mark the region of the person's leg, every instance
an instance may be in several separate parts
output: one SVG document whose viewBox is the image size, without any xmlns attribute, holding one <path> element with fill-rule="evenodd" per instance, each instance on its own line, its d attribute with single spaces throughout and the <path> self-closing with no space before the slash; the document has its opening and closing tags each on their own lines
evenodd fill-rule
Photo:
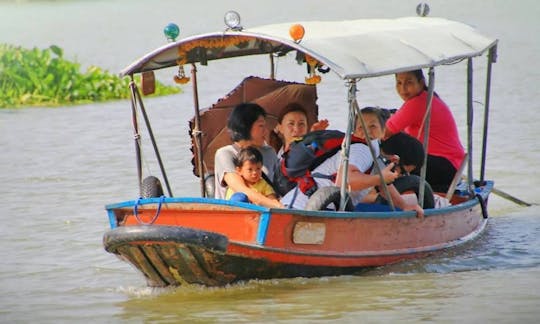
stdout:
<svg viewBox="0 0 540 324">
<path fill-rule="evenodd" d="M 426 176 L 426 180 L 431 186 L 434 192 L 442 192 L 446 193 L 452 181 L 457 170 L 446 158 L 430 155 L 428 155 L 427 164 Z"/>
<path fill-rule="evenodd" d="M 236 192 L 231 196 L 229 200 L 240 202 L 244 202 L 249 203 L 249 199 L 248 199 L 247 195 L 241 192 Z"/>
</svg>

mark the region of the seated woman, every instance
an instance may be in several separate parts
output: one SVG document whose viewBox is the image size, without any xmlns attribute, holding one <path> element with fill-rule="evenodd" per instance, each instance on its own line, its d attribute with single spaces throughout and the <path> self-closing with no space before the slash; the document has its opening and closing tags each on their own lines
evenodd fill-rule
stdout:
<svg viewBox="0 0 540 324">
<path fill-rule="evenodd" d="M 329 124 L 328 120 L 324 119 L 316 122 L 310 127 L 308 125 L 308 115 L 303 106 L 296 102 L 293 102 L 286 105 L 278 119 L 278 123 L 275 128 L 274 131 L 278 138 L 278 142 L 283 144 L 277 153 L 278 160 L 281 160 L 284 153 L 288 151 L 291 143 L 296 140 L 307 134 L 309 129 L 310 131 L 321 130 L 325 130 Z M 274 170 L 274 178 L 272 179 L 274 186 L 278 192 L 279 195 L 283 195 L 296 186 L 282 177 L 279 168 L 279 162 L 277 166 L 278 170 Z"/>
<path fill-rule="evenodd" d="M 435 94 L 432 99 L 428 149 L 428 156 L 426 174 L 426 179 L 436 192 L 446 192 L 465 155 L 464 149 L 461 144 L 456 124 L 451 111 L 445 103 Z M 428 94 L 424 76 L 421 69 L 396 74 L 396 90 L 405 103 L 390 117 L 386 124 L 386 137 L 401 131 L 405 132 L 423 142 L 424 138 L 424 128 Z"/>
<path fill-rule="evenodd" d="M 217 150 L 215 156 L 215 198 L 225 199 L 226 186 L 235 192 L 241 192 L 245 194 L 252 203 L 267 207 L 274 207 L 279 208 L 284 206 L 279 201 L 271 199 L 247 186 L 241 176 L 236 172 L 236 168 L 234 162 L 235 157 L 241 149 L 250 146 L 256 147 L 261 153 L 263 157 L 263 166 L 262 171 L 271 179 L 277 163 L 277 157 L 273 148 L 265 144 L 265 139 L 267 134 L 266 121 L 266 113 L 262 107 L 253 103 L 242 103 L 235 107 L 229 116 L 227 126 L 230 132 L 233 144 L 225 146 Z"/>
<path fill-rule="evenodd" d="M 278 123 L 273 131 L 280 137 L 283 144 L 281 148 L 277 153 L 278 158 L 281 158 L 283 152 L 287 151 L 290 143 L 296 139 L 305 135 L 310 128 L 310 131 L 319 130 L 323 130 L 327 128 L 329 124 L 328 120 L 324 119 L 315 123 L 309 127 L 308 122 L 307 113 L 303 106 L 296 102 L 292 102 L 285 107 L 282 113 L 278 118 Z"/>
<path fill-rule="evenodd" d="M 376 186 L 381 186 L 381 177 L 377 174 L 373 174 L 373 159 L 369 148 L 366 142 L 366 137 L 360 122 L 357 121 L 353 136 L 356 138 L 350 148 L 348 172 L 348 186 L 352 201 L 355 205 L 361 202 L 374 202 L 364 200 L 370 190 Z M 343 170 L 340 170 L 341 166 L 342 155 L 338 152 L 326 160 L 311 172 L 313 174 L 331 175 L 336 174 L 335 181 L 328 177 L 315 177 L 318 188 L 329 186 L 341 186 Z M 362 109 L 361 112 L 371 139 L 373 147 L 378 155 L 379 139 L 384 135 L 384 121 L 379 109 L 369 107 Z M 406 203 L 395 188 L 390 184 L 399 176 L 398 172 L 391 170 L 395 167 L 393 162 L 381 169 L 383 179 L 388 185 L 389 192 L 395 205 L 403 210 L 412 210 L 416 211 L 419 217 L 423 217 L 423 209 L 417 204 Z M 304 209 L 309 198 L 299 190 L 293 188 L 280 200 L 283 204 L 291 208 Z"/>
<path fill-rule="evenodd" d="M 271 185 L 267 181 L 262 178 L 263 157 L 258 149 L 252 146 L 248 146 L 240 150 L 237 156 L 232 159 L 236 167 L 236 171 L 242 178 L 246 186 L 253 190 L 262 194 L 268 198 L 277 201 L 277 197 Z M 228 187 L 226 193 L 226 199 L 245 202 L 250 202 L 245 193 L 235 192 L 232 188 Z"/>
</svg>

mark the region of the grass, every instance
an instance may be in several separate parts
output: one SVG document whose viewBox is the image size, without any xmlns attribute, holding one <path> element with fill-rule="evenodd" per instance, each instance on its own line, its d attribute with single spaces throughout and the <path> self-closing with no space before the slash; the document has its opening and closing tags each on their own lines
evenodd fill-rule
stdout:
<svg viewBox="0 0 540 324">
<path fill-rule="evenodd" d="M 53 45 L 45 49 L 26 49 L 6 44 L 0 44 L 0 108 L 13 108 L 33 106 L 43 106 L 52 107 L 62 105 L 70 105 L 129 98 L 129 78 L 121 78 L 98 67 L 92 65 L 83 74 L 79 63 L 70 61 L 63 58 L 63 51 L 60 47 Z M 166 86 L 156 81 L 156 89 L 155 96 L 166 95 L 180 92 L 180 88 L 173 86 Z"/>
</svg>

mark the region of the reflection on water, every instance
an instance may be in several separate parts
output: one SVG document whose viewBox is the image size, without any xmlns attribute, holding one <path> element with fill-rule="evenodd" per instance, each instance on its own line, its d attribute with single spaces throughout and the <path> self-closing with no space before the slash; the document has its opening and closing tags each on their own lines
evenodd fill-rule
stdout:
<svg viewBox="0 0 540 324">
<path fill-rule="evenodd" d="M 490 222 L 480 238 L 461 247 L 416 260 L 371 270 L 359 276 L 324 278 L 253 281 L 223 288 L 183 287 L 172 289 L 150 289 L 135 269 L 103 251 L 102 236 L 108 227 L 104 204 L 136 197 L 137 191 L 129 102 L 122 101 L 52 109 L 0 110 L 0 176 L 3 207 L 1 214 L 0 322 L 273 322 L 277 321 L 404 322 L 536 322 L 540 312 L 540 207 L 520 208 L 494 195 L 489 202 Z M 206 0 L 189 3 L 173 0 L 160 1 L 161 11 L 152 1 L 120 0 L 116 1 L 45 1 L 25 3 L 0 1 L 0 42 L 46 47 L 53 43 L 64 47 L 66 55 L 78 56 L 83 65 L 94 64 L 118 71 L 138 56 L 164 43 L 160 32 L 165 22 L 182 20 L 185 34 L 221 29 L 223 11 L 234 5 L 251 25 L 287 20 L 348 18 L 409 15 L 411 3 L 402 0 L 376 1 L 334 1 L 330 11 L 327 1 L 317 0 L 297 3 L 277 0 L 264 10 L 254 9 L 250 1 L 217 2 Z M 466 21 L 501 38 L 499 61 L 494 67 L 493 93 L 487 177 L 496 179 L 496 186 L 526 201 L 539 203 L 539 180 L 531 170 L 540 159 L 540 147 L 534 143 L 540 134 L 537 127 L 538 106 L 532 98 L 540 97 L 539 74 L 526 63 L 540 61 L 540 43 L 528 39 L 540 29 L 532 10 L 510 10 L 510 2 L 494 0 L 487 7 L 483 1 L 430 1 L 433 14 Z M 153 98 L 146 101 L 149 117 L 156 126 L 154 132 L 160 146 L 179 148 L 161 152 L 175 194 L 179 196 L 197 195 L 198 185 L 191 171 L 187 121 L 192 115 L 192 94 L 189 86 L 184 93 L 166 98 Z M 206 107 L 236 86 L 242 77 L 259 71 L 257 64 L 211 64 L 200 71 L 201 107 Z M 342 109 L 346 93 L 344 85 L 328 74 L 318 90 L 321 117 L 330 119 L 333 127 L 342 128 L 345 114 Z M 457 99 L 464 91 L 464 67 L 448 67 L 449 73 L 437 73 L 437 92 L 452 104 L 458 123 L 464 124 L 463 102 Z M 361 103 L 392 107 L 400 104 L 389 78 L 379 82 L 364 79 L 358 95 Z M 145 158 L 145 172 L 160 173 L 149 153 Z M 277 62 L 279 76 L 298 67 Z M 519 8 L 536 8 L 536 1 L 521 0 Z M 481 111 L 477 111 L 475 122 L 481 123 Z M 165 71 L 165 82 L 172 74 Z M 474 66 L 482 72 L 483 64 Z"/>
<path fill-rule="evenodd" d="M 379 275 L 304 279 L 304 278 L 280 280 L 254 281 L 225 288 L 179 288 L 148 297 L 139 297 L 120 303 L 124 313 L 118 316 L 125 320 L 143 319 L 150 321 L 162 319 L 189 321 L 253 322 L 337 320 L 343 322 L 356 322 L 361 319 L 371 322 L 403 321 L 415 322 L 420 319 L 430 321 L 454 322 L 464 318 L 468 321 L 517 321 L 532 322 L 537 315 L 539 279 L 530 280 L 540 275 L 538 268 L 504 273 L 496 271 L 454 272 L 444 274 L 422 273 L 391 274 Z M 520 291 L 519 301 L 515 303 L 515 290 Z"/>
<path fill-rule="evenodd" d="M 397 273 L 420 273 L 424 272 L 445 273 L 481 270 L 507 270 L 523 268 L 535 268 L 540 267 L 540 223 L 537 219 L 540 211 L 539 207 L 533 207 L 520 213 L 494 217 L 490 219 L 486 230 L 476 239 L 463 245 L 434 255 L 424 259 L 409 261 L 375 270 L 372 274 Z"/>
</svg>

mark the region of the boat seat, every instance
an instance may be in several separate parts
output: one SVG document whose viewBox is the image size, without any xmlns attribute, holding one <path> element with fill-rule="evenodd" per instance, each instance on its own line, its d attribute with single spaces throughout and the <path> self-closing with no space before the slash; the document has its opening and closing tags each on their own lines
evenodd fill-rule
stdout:
<svg viewBox="0 0 540 324">
<path fill-rule="evenodd" d="M 312 125 L 318 118 L 317 94 L 315 86 L 301 83 L 273 80 L 254 77 L 247 77 L 240 84 L 227 94 L 209 107 L 200 111 L 200 130 L 203 134 L 201 138 L 201 147 L 203 158 L 203 174 L 214 173 L 215 153 L 219 148 L 232 143 L 227 126 L 228 116 L 235 106 L 244 102 L 251 102 L 259 104 L 267 112 L 267 120 L 266 125 L 269 135 L 269 142 L 277 151 L 282 144 L 273 131 L 282 110 L 291 102 L 298 102 L 308 111 L 308 122 Z M 193 134 L 195 127 L 195 116 L 189 122 L 192 145 L 191 144 L 193 172 L 196 176 L 200 176 L 198 160 L 198 145 Z"/>
</svg>

